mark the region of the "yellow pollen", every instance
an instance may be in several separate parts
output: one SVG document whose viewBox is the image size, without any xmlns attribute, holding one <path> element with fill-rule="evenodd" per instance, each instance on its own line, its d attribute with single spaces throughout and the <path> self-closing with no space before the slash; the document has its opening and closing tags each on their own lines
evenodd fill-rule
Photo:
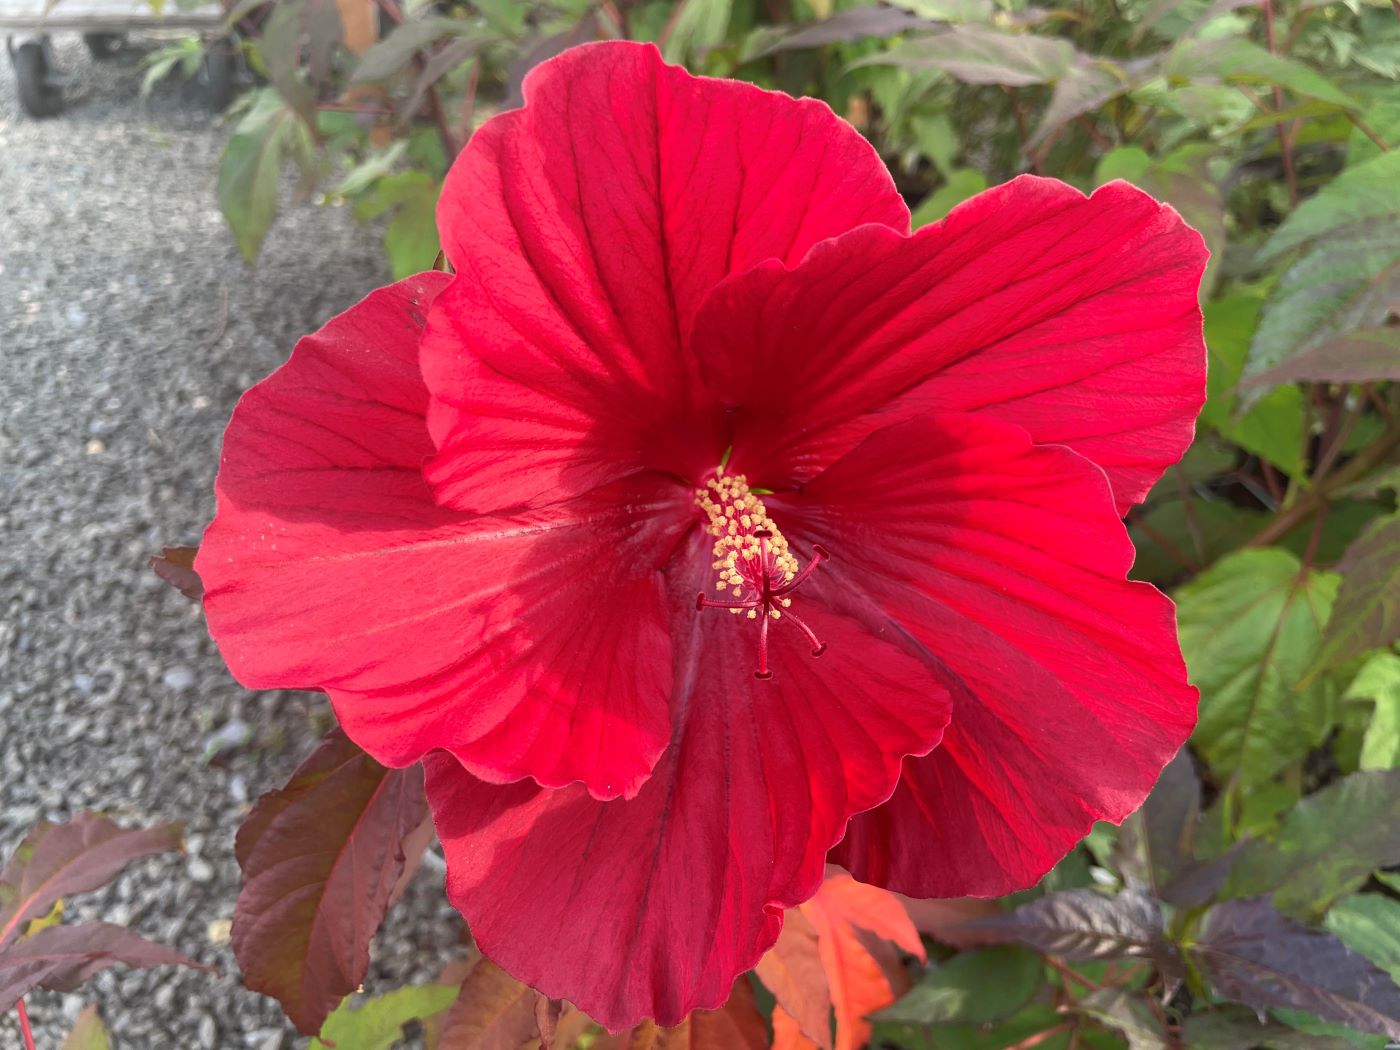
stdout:
<svg viewBox="0 0 1400 1050">
<path fill-rule="evenodd" d="M 769 517 L 764 503 L 750 491 L 746 476 L 720 473 L 696 492 L 696 503 L 707 517 L 707 532 L 715 538 L 713 567 L 720 573 L 715 590 L 729 589 L 734 598 L 742 597 L 746 590 L 757 590 L 764 571 L 764 544 L 756 533 L 766 533 L 766 543 L 771 565 L 781 582 L 791 582 L 800 569 L 796 557 L 790 552 L 787 540 Z M 790 599 L 784 599 L 784 606 L 790 605 Z M 751 609 L 749 618 L 757 618 Z"/>
</svg>

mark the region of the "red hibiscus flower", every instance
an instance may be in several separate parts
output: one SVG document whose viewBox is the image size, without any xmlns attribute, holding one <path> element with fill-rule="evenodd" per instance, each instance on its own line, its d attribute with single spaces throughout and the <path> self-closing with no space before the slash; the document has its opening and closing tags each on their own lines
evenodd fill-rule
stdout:
<svg viewBox="0 0 1400 1050">
<path fill-rule="evenodd" d="M 1125 578 L 1133 553 L 1119 517 L 1186 448 L 1203 395 L 1204 354 L 1196 290 L 1206 252 L 1174 212 L 1121 182 L 1087 196 L 1056 181 L 1025 177 L 975 198 L 919 233 L 874 151 L 824 105 L 665 67 L 654 48 L 610 42 L 571 50 L 530 75 L 526 107 L 494 117 L 477 133 L 446 179 L 438 222 L 456 276 L 428 273 L 377 292 L 298 345 L 289 363 L 243 398 L 227 434 L 215 518 L 199 556 L 210 626 L 232 669 L 247 686 L 325 689 L 350 737 L 385 764 L 425 763 L 452 896 L 484 952 L 523 980 L 617 1028 L 647 1016 L 671 1024 L 693 1008 L 717 1006 L 777 936 L 783 910 L 818 890 L 828 852 L 858 877 L 916 895 L 996 894 L 1031 883 L 1099 819 L 1119 820 L 1139 803 L 1195 720 L 1167 598 Z"/>
</svg>

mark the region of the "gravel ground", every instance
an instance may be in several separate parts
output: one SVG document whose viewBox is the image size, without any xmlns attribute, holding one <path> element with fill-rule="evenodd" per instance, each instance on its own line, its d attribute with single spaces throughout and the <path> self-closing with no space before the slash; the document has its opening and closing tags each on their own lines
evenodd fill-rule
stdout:
<svg viewBox="0 0 1400 1050">
<path fill-rule="evenodd" d="M 242 988 L 226 936 L 239 882 L 232 837 L 252 798 L 283 781 L 329 723 L 325 706 L 306 694 L 245 692 L 227 674 L 194 606 L 148 573 L 144 560 L 164 543 L 195 543 L 210 515 L 220 433 L 239 394 L 285 359 L 294 341 L 387 279 L 376 236 L 339 210 L 303 205 L 279 218 L 254 272 L 242 265 L 216 206 L 213 173 L 226 130 L 171 84 L 142 101 L 134 58 L 94 66 L 78 39 L 58 37 L 58 64 L 71 77 L 63 116 L 38 122 L 21 115 L 7 62 L 0 72 L 0 484 L 0 851 L 8 857 L 30 824 L 96 807 L 131 825 L 173 819 L 186 825 L 188 855 L 154 858 L 135 866 L 107 891 L 68 901 L 67 916 L 122 922 L 218 968 L 217 976 L 186 970 L 107 971 L 71 995 L 36 992 L 29 1002 L 40 1050 L 53 1050 L 84 1003 L 97 1002 L 120 1048 L 288 1048 L 302 1045 L 273 1002 Z M 383 931 L 367 988 L 385 988 L 434 973 L 456 944 L 461 926 L 441 896 L 441 866 L 427 864 Z M 0 1017 L 0 1049 L 21 1046 L 14 1016 Z"/>
</svg>

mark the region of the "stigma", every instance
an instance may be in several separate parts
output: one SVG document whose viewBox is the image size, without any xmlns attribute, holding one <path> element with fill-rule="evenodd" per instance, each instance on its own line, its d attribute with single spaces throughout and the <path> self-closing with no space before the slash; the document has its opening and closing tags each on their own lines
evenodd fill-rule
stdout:
<svg viewBox="0 0 1400 1050">
<path fill-rule="evenodd" d="M 773 678 L 768 665 L 769 624 L 781 621 L 790 623 L 804 635 L 814 657 L 820 657 L 827 647 L 792 609 L 792 593 L 830 556 L 822 547 L 814 545 L 815 556 L 803 569 L 785 539 L 769 517 L 763 502 L 751 490 L 744 475 L 725 475 L 722 468 L 696 494 L 696 503 L 706 518 L 706 532 L 715 538 L 712 568 L 718 572 L 714 599 L 703 591 L 697 595 L 696 609 L 719 608 L 758 622 L 759 634 L 758 666 L 753 676 L 761 681 Z"/>
</svg>

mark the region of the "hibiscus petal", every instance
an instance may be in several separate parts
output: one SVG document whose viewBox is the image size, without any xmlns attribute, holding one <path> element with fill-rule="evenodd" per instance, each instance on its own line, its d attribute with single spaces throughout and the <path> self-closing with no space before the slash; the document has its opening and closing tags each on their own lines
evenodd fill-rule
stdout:
<svg viewBox="0 0 1400 1050">
<path fill-rule="evenodd" d="M 526 107 L 496 116 L 476 133 L 448 175 L 437 213 L 443 242 L 458 276 L 434 306 L 423 345 L 423 370 L 433 396 L 428 425 L 439 450 L 427 470 L 440 502 L 479 512 L 554 501 L 647 466 L 697 479 L 715 466 L 727 443 L 718 414 L 695 405 L 694 365 L 682 350 L 702 297 L 723 277 L 772 257 L 794 265 L 813 244 L 866 222 L 908 230 L 908 212 L 873 148 L 825 105 L 731 81 L 696 77 L 664 63 L 653 46 L 611 42 L 577 47 L 537 67 L 526 80 Z"/>
<path fill-rule="evenodd" d="M 228 430 L 217 485 L 218 511 L 197 557 L 210 628 L 235 676 L 251 688 L 325 688 L 348 734 L 378 760 L 397 767 L 413 763 L 433 748 L 446 748 L 477 775 L 498 782 L 529 776 L 552 786 L 581 781 L 602 798 L 636 792 L 669 741 L 670 645 L 661 568 L 676 540 L 695 520 L 690 490 L 666 479 L 642 475 L 545 511 L 508 518 L 477 518 L 437 507 L 418 467 L 431 448 L 424 421 L 427 393 L 415 366 L 415 348 L 427 304 L 445 282 L 445 275 L 425 274 L 377 292 L 298 344 L 288 364 L 243 397 Z"/>
<path fill-rule="evenodd" d="M 813 659 L 802 635 L 778 621 L 770 638 L 771 680 L 757 681 L 753 673 L 757 629 L 746 620 L 715 610 L 687 613 L 676 665 L 681 708 L 673 743 L 635 799 L 603 803 L 574 788 L 549 791 L 527 783 L 499 787 L 476 780 L 445 755 L 426 759 L 428 793 L 448 862 L 448 891 L 487 957 L 551 997 L 566 998 L 614 1031 L 649 1016 L 669 1026 L 693 1009 L 719 1006 L 737 975 L 753 966 L 779 933 L 782 909 L 810 897 L 822 882 L 825 852 L 841 835 L 851 815 L 885 800 L 898 778 L 902 756 L 935 746 L 948 717 L 946 695 L 917 659 L 874 637 L 853 621 L 804 602 L 802 614 L 829 646 L 822 659 Z"/>
<path fill-rule="evenodd" d="M 737 410 L 733 466 L 764 484 L 783 485 L 815 474 L 875 429 L 928 411 L 975 411 L 1019 424 L 1039 442 L 1066 444 L 1107 470 L 1121 511 L 1138 500 L 1188 446 L 1204 395 L 1205 354 L 1197 290 L 1207 256 L 1202 239 L 1171 210 L 1124 182 L 1110 183 L 1089 197 L 1055 180 L 1024 176 L 961 204 L 947 218 L 908 237 L 872 225 L 817 246 L 794 270 L 774 261 L 726 280 L 710 296 L 697 321 L 693 342 L 714 396 Z"/>
<path fill-rule="evenodd" d="M 1196 703 L 1176 641 L 1173 604 L 1153 587 L 1124 579 L 1134 554 L 1101 471 L 1064 446 L 1036 446 L 1020 427 L 985 417 L 957 414 L 926 417 L 879 430 L 795 495 L 765 497 L 774 520 L 794 521 L 832 556 L 809 585 L 819 599 L 914 640 L 928 651 L 953 697 L 953 719 L 937 752 L 907 761 L 900 786 L 888 804 L 855 819 L 831 858 L 861 878 L 919 897 L 1002 894 L 1032 884 L 1100 819 L 1118 821 L 1138 806 L 1195 723 Z"/>
</svg>

